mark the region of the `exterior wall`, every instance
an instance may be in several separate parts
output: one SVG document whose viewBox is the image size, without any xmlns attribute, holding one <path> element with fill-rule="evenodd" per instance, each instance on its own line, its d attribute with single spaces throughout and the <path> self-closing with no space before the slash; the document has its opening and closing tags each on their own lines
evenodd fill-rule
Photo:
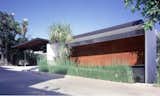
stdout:
<svg viewBox="0 0 160 96">
<path fill-rule="evenodd" d="M 47 44 L 47 60 L 51 61 L 54 60 L 55 54 L 54 50 L 51 45 L 52 44 Z"/>
<path fill-rule="evenodd" d="M 157 71 L 156 55 L 156 36 L 155 31 L 146 31 L 145 34 L 145 63 L 146 61 L 145 66 L 146 64 L 145 69 L 145 82 L 148 83 L 152 83 L 156 81 Z"/>
<path fill-rule="evenodd" d="M 58 43 L 55 43 L 51 44 L 47 44 L 47 60 L 48 64 L 55 64 L 53 63 L 56 57 L 58 57 L 58 56 L 60 49 L 59 51 L 60 44 Z"/>
<path fill-rule="evenodd" d="M 119 64 L 126 63 L 132 66 L 139 64 L 144 64 L 144 35 L 143 35 L 141 36 L 140 36 L 128 38 L 116 40 L 106 42 L 91 44 L 82 46 L 74 47 L 72 49 L 72 54 L 71 59 L 79 63 L 85 65 L 83 64 L 96 65 L 104 65 L 115 64 Z"/>
</svg>

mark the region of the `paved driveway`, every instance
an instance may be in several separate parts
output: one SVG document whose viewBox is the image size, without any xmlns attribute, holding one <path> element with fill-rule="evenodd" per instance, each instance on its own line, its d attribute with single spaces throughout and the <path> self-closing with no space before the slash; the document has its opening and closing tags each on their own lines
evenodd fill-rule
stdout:
<svg viewBox="0 0 160 96">
<path fill-rule="evenodd" d="M 43 76 L 36 74 L 35 74 L 28 72 L 16 71 L 12 71 L 7 68 L 1 68 L 0 66 L 0 95 L 12 95 L 10 94 L 15 95 L 43 95 L 47 94 L 54 95 L 63 95 L 63 94 L 58 92 L 52 91 L 47 91 L 35 88 L 31 88 L 30 86 L 38 83 L 53 79 L 57 79 L 61 77 L 53 77 L 55 78 L 51 77 Z"/>
<path fill-rule="evenodd" d="M 53 75 L 39 74 L 40 73 L 25 72 L 21 71 L 22 68 L 19 68 L 17 72 L 17 67 L 6 67 L 4 68 L 0 68 L 0 94 L 41 94 L 39 95 L 48 94 L 64 95 L 81 96 L 160 96 L 160 88 L 154 87 L 152 85 L 144 84 L 135 84 L 121 83 L 108 81 L 92 79 L 80 77 L 72 76 Z"/>
<path fill-rule="evenodd" d="M 123 83 L 115 82 L 100 80 L 85 78 L 81 77 L 69 76 L 65 76 L 65 78 L 58 79 L 52 80 L 51 80 L 37 84 L 36 84 L 31 87 L 35 88 L 44 89 L 50 91 L 57 89 L 56 92 L 60 92 L 72 95 L 73 96 L 160 96 L 160 88 L 152 87 L 152 85 L 144 84 L 133 84 Z"/>
</svg>

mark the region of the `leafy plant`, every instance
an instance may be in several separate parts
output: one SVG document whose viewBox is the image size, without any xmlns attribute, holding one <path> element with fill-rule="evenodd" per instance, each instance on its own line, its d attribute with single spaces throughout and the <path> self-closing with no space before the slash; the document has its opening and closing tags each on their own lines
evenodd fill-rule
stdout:
<svg viewBox="0 0 160 96">
<path fill-rule="evenodd" d="M 22 33 L 22 28 L 21 24 L 17 21 L 15 20 L 13 12 L 12 14 L 5 12 L 0 11 L 0 36 L 2 55 L 2 60 L 6 62 L 3 62 L 7 64 L 10 59 L 12 59 L 14 49 L 13 51 L 11 47 L 12 46 L 13 46 L 19 43 L 18 41 L 17 43 L 17 38 L 18 40 L 20 35 L 21 37 Z"/>
<path fill-rule="evenodd" d="M 68 58 L 68 57 L 70 54 L 70 47 L 66 44 L 73 39 L 72 38 L 72 37 L 70 25 L 64 24 L 54 24 L 50 26 L 50 32 L 49 36 L 50 40 L 50 43 L 53 44 L 53 46 L 57 46 L 59 47 L 55 50 L 58 51 L 54 53 L 58 53 L 57 54 L 56 60 L 58 58 Z M 54 45 L 55 44 L 59 44 L 58 45 Z"/>
<path fill-rule="evenodd" d="M 62 42 L 66 43 L 72 40 L 72 36 L 71 32 L 70 25 L 62 24 L 54 24 L 50 26 L 50 31 L 49 29 L 50 33 L 49 36 L 51 43 L 58 42 Z"/>
<path fill-rule="evenodd" d="M 38 56 L 37 59 L 37 63 L 39 67 L 39 71 L 46 72 L 50 71 L 49 70 L 46 57 L 42 56 Z"/>
<path fill-rule="evenodd" d="M 140 11 L 145 20 L 145 22 L 144 26 L 145 30 L 153 29 L 151 28 L 157 23 L 159 23 L 160 25 L 160 0 L 124 0 L 126 6 L 131 8 L 132 12 L 134 12 L 138 10 L 139 11 Z"/>
<path fill-rule="evenodd" d="M 66 59 L 64 60 L 68 59 L 68 57 L 70 56 L 71 50 L 70 52 L 70 48 L 71 47 L 67 46 L 68 45 L 64 43 L 60 43 L 59 50 L 59 59 Z"/>
<path fill-rule="evenodd" d="M 76 63 L 69 60 L 65 60 L 61 59 L 57 61 L 58 64 L 53 65 L 48 68 L 50 69 L 49 72 L 52 73 L 65 74 L 79 76 L 91 78 L 93 78 L 107 80 L 122 82 L 133 82 L 133 77 L 132 70 L 129 66 L 125 65 L 119 65 L 103 66 L 77 66 L 77 64 Z"/>
</svg>

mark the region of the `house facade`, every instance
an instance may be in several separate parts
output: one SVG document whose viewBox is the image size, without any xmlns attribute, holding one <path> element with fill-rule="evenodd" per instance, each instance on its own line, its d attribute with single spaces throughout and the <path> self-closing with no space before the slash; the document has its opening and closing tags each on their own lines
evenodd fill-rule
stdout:
<svg viewBox="0 0 160 96">
<path fill-rule="evenodd" d="M 155 31 L 145 31 L 143 27 L 143 21 L 141 20 L 136 20 L 138 21 L 127 22 L 129 23 L 122 24 L 108 28 L 103 29 L 95 31 L 74 36 L 74 40 L 68 44 L 72 49 L 71 50 L 71 59 L 79 64 L 88 66 L 105 66 L 115 64 L 126 64 L 130 66 L 133 70 L 134 79 L 138 82 L 142 82 L 151 83 L 155 82 L 156 78 L 157 67 L 156 60 L 156 36 Z M 47 59 L 48 61 L 53 60 L 56 55 L 56 51 L 57 51 L 55 47 L 50 45 L 48 40 L 40 39 L 34 39 L 32 40 L 27 42 L 16 46 L 14 46 L 14 48 L 18 48 L 20 50 L 31 50 L 36 51 L 44 49 L 46 49 L 47 54 Z M 45 48 L 39 46 L 46 46 Z"/>
<path fill-rule="evenodd" d="M 119 25 L 108 28 L 103 29 L 87 33 L 75 36 L 74 35 L 74 40 L 69 44 L 72 48 L 72 53 L 71 57 L 73 61 L 77 62 L 82 65 L 91 65 L 102 66 L 114 64 L 127 64 L 132 67 L 134 75 L 134 79 L 138 82 L 144 82 L 151 83 L 155 82 L 156 78 L 156 66 L 157 68 L 156 61 L 156 36 L 154 31 L 145 31 L 143 27 L 143 21 L 141 20 L 136 20 L 138 21 L 134 21 Z"/>
</svg>

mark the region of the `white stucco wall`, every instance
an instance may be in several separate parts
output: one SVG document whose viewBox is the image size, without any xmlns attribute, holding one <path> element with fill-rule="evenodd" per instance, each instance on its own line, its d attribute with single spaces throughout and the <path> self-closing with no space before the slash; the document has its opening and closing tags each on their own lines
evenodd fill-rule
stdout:
<svg viewBox="0 0 160 96">
<path fill-rule="evenodd" d="M 47 44 L 47 60 L 51 61 L 54 60 L 54 59 L 56 55 L 54 51 L 55 51 L 52 46 L 51 44 Z"/>
<path fill-rule="evenodd" d="M 148 83 L 152 83 L 156 81 L 156 76 L 157 70 L 156 66 L 157 68 L 156 57 L 156 35 L 155 31 L 146 31 L 145 34 L 145 82 Z"/>
<path fill-rule="evenodd" d="M 47 44 L 47 60 L 52 61 L 56 58 L 55 57 L 59 56 L 58 55 L 59 49 L 59 43 L 56 43 L 52 44 Z"/>
</svg>

